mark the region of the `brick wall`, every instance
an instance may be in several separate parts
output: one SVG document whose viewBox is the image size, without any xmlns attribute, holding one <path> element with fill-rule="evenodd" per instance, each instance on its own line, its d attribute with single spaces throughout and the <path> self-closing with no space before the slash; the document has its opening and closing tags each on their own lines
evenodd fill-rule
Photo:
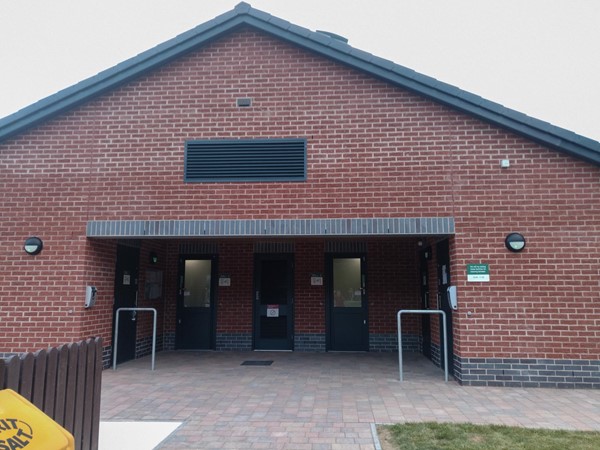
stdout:
<svg viewBox="0 0 600 450">
<path fill-rule="evenodd" d="M 115 274 L 115 264 L 117 245 L 116 241 L 110 240 L 94 240 L 87 243 L 86 274 L 83 281 L 84 286 L 80 295 L 73 293 L 74 301 L 78 310 L 82 309 L 85 294 L 84 290 L 86 285 L 94 285 L 97 289 L 96 303 L 91 309 L 82 311 L 82 335 L 87 337 L 98 336 L 102 337 L 105 347 L 112 342 L 112 330 Z"/>
<path fill-rule="evenodd" d="M 599 253 L 598 170 L 555 154 L 544 159 L 531 154 L 529 161 L 512 152 L 510 158 L 515 162 L 514 173 L 501 172 L 484 187 L 473 184 L 468 196 L 484 196 L 489 207 L 463 214 L 459 227 L 465 231 L 456 237 L 454 264 L 454 280 L 458 282 L 461 301 L 461 314 L 457 314 L 459 345 L 462 355 L 493 356 L 507 358 L 522 357 L 554 359 L 597 359 L 600 341 L 597 326 L 600 312 L 597 289 Z M 490 262 L 491 283 L 465 283 L 464 265 L 470 262 Z M 504 236 L 511 231 L 519 231 L 527 237 L 527 248 L 520 254 L 509 253 L 503 246 Z M 465 316 L 467 311 L 473 312 L 470 317 Z M 466 197 L 459 200 L 466 205 Z"/>
<path fill-rule="evenodd" d="M 458 286 L 460 309 L 454 314 L 455 352 L 462 357 L 597 359 L 600 340 L 598 290 L 600 259 L 600 169 L 544 148 L 535 143 L 253 31 L 241 30 L 22 134 L 0 144 L 2 227 L 0 234 L 0 299 L 0 352 L 30 350 L 103 332 L 108 310 L 114 244 L 85 241 L 86 220 L 125 219 L 202 219 L 455 216 L 457 232 L 451 250 L 453 281 Z M 275 137 L 307 137 L 308 180 L 301 183 L 183 183 L 183 147 L 187 139 L 266 138 Z M 241 317 L 251 317 L 251 308 L 238 302 L 248 291 L 234 284 L 229 291 L 219 290 L 219 319 L 235 312 Z M 237 247 L 235 256 L 221 261 L 220 272 L 239 270 L 251 286 L 252 249 L 237 242 L 220 244 Z M 466 283 L 465 264 L 473 262 L 490 263 L 491 283 Z M 310 318 L 319 312 L 311 289 L 302 300 L 315 305 L 299 314 L 299 329 L 306 333 L 319 329 Z M 97 310 L 83 311 L 83 289 L 91 278 L 102 287 Z M 524 253 L 513 254 L 504 249 L 504 235 L 517 230 L 529 241 Z M 25 237 L 38 234 L 47 248 L 37 257 L 26 256 L 21 248 Z M 224 322 L 216 332 L 249 333 L 248 321 Z M 164 330 L 174 328 L 174 308 L 166 306 Z M 252 108 L 236 108 L 236 97 L 253 97 Z M 165 271 L 177 266 L 169 242 Z M 408 270 L 403 260 L 386 272 Z M 510 169 L 499 169 L 500 158 L 512 161 Z M 307 256 L 312 251 L 308 243 L 297 249 Z M 371 319 L 384 319 L 374 304 Z M 383 244 L 374 251 L 392 253 Z M 173 272 L 164 287 L 173 288 Z M 405 285 L 389 286 L 404 291 Z"/>
<path fill-rule="evenodd" d="M 325 331 L 326 303 L 326 283 L 321 286 L 312 286 L 310 282 L 311 274 L 318 273 L 325 277 L 324 245 L 322 241 L 298 242 L 295 247 L 295 330 L 295 334 L 319 335 L 324 336 Z"/>
<path fill-rule="evenodd" d="M 386 240 L 369 241 L 368 252 L 368 280 L 369 316 L 370 332 L 376 334 L 388 334 L 397 335 L 397 311 L 404 309 L 416 309 L 420 306 L 418 276 L 417 249 L 416 239 L 398 240 Z M 403 332 L 410 334 L 418 334 L 420 330 L 420 317 L 412 315 L 403 318 Z"/>
<path fill-rule="evenodd" d="M 239 333 L 251 336 L 253 315 L 252 306 L 254 280 L 253 279 L 254 256 L 252 242 L 244 241 L 233 241 L 219 243 L 219 272 L 231 275 L 231 287 L 220 287 L 218 291 L 217 322 L 217 333 Z"/>
</svg>

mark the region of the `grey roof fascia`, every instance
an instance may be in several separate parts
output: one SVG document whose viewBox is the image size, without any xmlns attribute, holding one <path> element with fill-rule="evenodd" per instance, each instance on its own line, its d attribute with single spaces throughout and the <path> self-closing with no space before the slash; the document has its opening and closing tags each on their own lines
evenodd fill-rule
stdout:
<svg viewBox="0 0 600 450">
<path fill-rule="evenodd" d="M 244 25 L 250 26 L 328 58 L 376 77 L 493 124 L 512 131 L 562 152 L 600 166 L 600 143 L 572 132 L 510 109 L 481 97 L 358 49 L 322 33 L 312 31 L 253 8 L 243 1 L 233 9 L 195 28 L 92 77 L 21 110 L 0 121 L 0 141 L 120 85 L 203 45 L 224 34 Z"/>
<path fill-rule="evenodd" d="M 455 217 L 417 217 L 413 218 L 394 217 L 390 218 L 343 218 L 321 219 L 238 219 L 201 220 L 190 219 L 184 220 L 89 220 L 86 226 L 86 237 L 91 238 L 122 238 L 133 239 L 180 238 L 251 237 L 258 238 L 281 237 L 291 238 L 298 237 L 345 237 L 354 236 L 358 237 L 373 236 L 438 236 L 455 234 Z"/>
</svg>

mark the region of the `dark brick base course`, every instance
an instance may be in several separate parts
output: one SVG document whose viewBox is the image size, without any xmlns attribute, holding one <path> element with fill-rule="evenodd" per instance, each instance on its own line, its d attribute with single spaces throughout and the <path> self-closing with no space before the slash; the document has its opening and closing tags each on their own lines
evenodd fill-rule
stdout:
<svg viewBox="0 0 600 450">
<path fill-rule="evenodd" d="M 152 336 L 147 336 L 136 341 L 136 346 L 135 359 L 140 358 L 146 356 L 151 355 L 152 351 Z M 156 335 L 156 352 L 163 350 L 163 335 Z"/>
<path fill-rule="evenodd" d="M 252 350 L 252 337 L 251 333 L 217 333 L 216 342 L 216 351 L 247 351 Z"/>
<path fill-rule="evenodd" d="M 167 332 L 163 334 L 162 347 L 163 350 L 174 350 L 175 348 L 175 332 Z"/>
<path fill-rule="evenodd" d="M 441 367 L 441 361 L 443 358 L 443 356 L 440 351 L 440 346 L 435 343 L 431 342 L 431 360 L 436 366 Z"/>
<path fill-rule="evenodd" d="M 455 357 L 456 374 L 459 382 L 464 385 L 477 386 L 568 388 L 600 388 L 600 360 L 527 359 L 481 358 L 463 358 Z"/>
<path fill-rule="evenodd" d="M 326 341 L 325 334 L 313 334 L 308 333 L 304 334 L 296 334 L 294 337 L 294 350 L 301 352 L 322 352 L 326 351 Z"/>
<path fill-rule="evenodd" d="M 102 350 L 102 365 L 104 369 L 106 369 L 112 367 L 112 345 L 108 345 L 110 346 L 104 346 Z"/>
<path fill-rule="evenodd" d="M 431 362 L 438 367 L 442 367 L 443 354 L 438 344 L 431 342 Z M 454 367 L 450 368 L 449 373 L 448 371 L 450 377 L 454 377 L 460 381 L 460 367 L 458 363 L 458 357 L 454 354 Z"/>
<path fill-rule="evenodd" d="M 396 352 L 398 349 L 398 335 L 394 333 L 395 334 L 369 334 L 369 350 L 373 352 Z M 418 353 L 422 352 L 422 339 L 420 336 L 416 335 L 403 334 L 402 339 L 403 350 L 405 351 Z"/>
</svg>

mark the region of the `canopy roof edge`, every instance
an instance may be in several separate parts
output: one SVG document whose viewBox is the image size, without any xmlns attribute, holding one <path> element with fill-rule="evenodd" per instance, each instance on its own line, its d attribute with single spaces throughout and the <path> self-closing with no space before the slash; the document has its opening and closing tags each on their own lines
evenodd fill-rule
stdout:
<svg viewBox="0 0 600 450">
<path fill-rule="evenodd" d="M 88 221 L 86 233 L 87 238 L 183 238 L 206 237 L 291 237 L 330 236 L 398 236 L 446 235 L 455 233 L 454 217 L 420 217 L 418 218 L 349 218 L 327 219 L 269 219 L 235 220 L 129 220 Z"/>
</svg>

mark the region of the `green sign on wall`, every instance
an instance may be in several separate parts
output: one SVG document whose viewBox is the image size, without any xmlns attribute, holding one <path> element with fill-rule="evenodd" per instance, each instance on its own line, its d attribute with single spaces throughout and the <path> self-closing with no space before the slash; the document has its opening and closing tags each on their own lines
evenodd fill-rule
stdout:
<svg viewBox="0 0 600 450">
<path fill-rule="evenodd" d="M 489 264 L 467 264 L 467 282 L 490 282 L 489 268 Z"/>
</svg>

